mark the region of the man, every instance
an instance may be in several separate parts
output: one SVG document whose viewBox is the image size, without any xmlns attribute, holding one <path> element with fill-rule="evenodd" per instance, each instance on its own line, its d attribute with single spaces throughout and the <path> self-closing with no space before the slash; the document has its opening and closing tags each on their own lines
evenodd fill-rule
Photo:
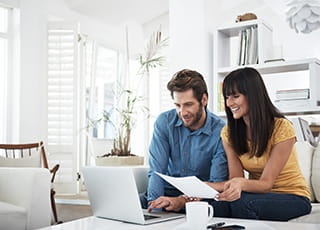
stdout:
<svg viewBox="0 0 320 230">
<path fill-rule="evenodd" d="M 180 191 L 176 189 L 154 173 L 155 171 L 167 175 L 176 177 L 195 176 L 204 181 L 217 182 L 228 180 L 228 174 L 227 161 L 220 137 L 220 131 L 225 124 L 222 120 L 207 109 L 208 97 L 207 86 L 201 74 L 195 71 L 185 69 L 177 72 L 167 84 L 167 88 L 171 93 L 176 109 L 171 110 L 160 114 L 155 123 L 153 136 L 149 150 L 150 154 L 149 163 L 150 167 L 149 176 L 148 192 L 140 197 L 143 208 L 147 208 L 149 203 L 149 211 L 163 208 L 168 211 L 181 211 L 184 207 L 186 200 L 182 195 Z"/>
</svg>

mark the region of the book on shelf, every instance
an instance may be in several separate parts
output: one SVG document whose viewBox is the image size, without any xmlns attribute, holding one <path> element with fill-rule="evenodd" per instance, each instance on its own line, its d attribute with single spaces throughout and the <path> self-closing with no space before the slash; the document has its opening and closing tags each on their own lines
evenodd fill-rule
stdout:
<svg viewBox="0 0 320 230">
<path fill-rule="evenodd" d="M 301 112 L 306 111 L 306 108 L 309 108 L 313 106 L 313 104 L 311 100 L 309 99 L 300 99 L 298 100 L 275 100 L 274 103 L 277 108 L 282 112 L 284 113 L 297 112 Z"/>
<path fill-rule="evenodd" d="M 238 60 L 238 65 L 257 64 L 258 62 L 258 41 L 257 26 L 252 26 L 245 29 L 239 31 L 239 37 Z"/>
<path fill-rule="evenodd" d="M 312 146 L 315 146 L 315 140 L 309 125 L 308 121 L 305 120 L 300 117 L 296 117 L 291 119 L 293 125 L 295 129 L 297 141 L 301 142 L 305 141 L 309 142 Z"/>
<path fill-rule="evenodd" d="M 246 41 L 245 50 L 245 56 L 244 65 L 250 64 L 249 61 L 249 55 L 250 49 L 249 51 L 251 44 L 251 27 L 250 27 L 245 30 L 246 38 L 245 43 Z"/>
<path fill-rule="evenodd" d="M 276 100 L 290 100 L 305 99 L 309 99 L 310 97 L 310 89 L 291 89 L 289 90 L 277 90 L 276 93 Z"/>
<path fill-rule="evenodd" d="M 242 34 L 242 30 L 240 30 L 238 34 L 238 46 L 237 65 L 241 65 L 242 55 L 242 41 L 243 43 Z"/>
<path fill-rule="evenodd" d="M 221 82 L 217 85 L 218 89 L 218 93 L 217 97 L 218 101 L 218 112 L 223 112 L 225 111 L 224 104 L 224 100 L 222 88 L 223 86 L 223 82 Z"/>
<path fill-rule="evenodd" d="M 258 62 L 258 41 L 257 30 L 257 26 L 253 26 L 251 27 L 250 28 L 250 36 L 249 41 L 248 58 L 248 64 L 257 64 Z"/>
<path fill-rule="evenodd" d="M 239 65 L 244 65 L 245 63 L 245 58 L 246 52 L 245 54 L 246 46 L 246 42 L 247 38 L 246 34 L 246 30 L 242 30 L 241 33 L 241 40 L 240 55 Z"/>
</svg>

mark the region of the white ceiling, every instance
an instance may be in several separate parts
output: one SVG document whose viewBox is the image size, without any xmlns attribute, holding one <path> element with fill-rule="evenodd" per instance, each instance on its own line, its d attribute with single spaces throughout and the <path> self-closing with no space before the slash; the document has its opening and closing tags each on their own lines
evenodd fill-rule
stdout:
<svg viewBox="0 0 320 230">
<path fill-rule="evenodd" d="M 70 9 L 87 16 L 104 22 L 105 23 L 116 25 L 118 24 L 122 24 L 130 20 L 131 21 L 133 20 L 141 24 L 143 24 L 155 18 L 168 12 L 169 8 L 169 0 L 64 0 Z"/>
<path fill-rule="evenodd" d="M 69 9 L 89 17 L 94 18 L 104 23 L 112 25 L 120 25 L 128 22 L 129 21 L 134 21 L 140 24 L 144 24 L 160 16 L 169 12 L 169 0 L 64 0 Z M 208 6 L 211 10 L 217 14 L 224 12 L 232 12 L 232 9 L 237 8 L 247 8 L 244 6 L 257 6 L 255 7 L 267 6 L 271 8 L 275 13 L 284 14 L 285 10 L 285 0 L 239 0 L 235 1 L 217 0 L 207 0 Z"/>
</svg>

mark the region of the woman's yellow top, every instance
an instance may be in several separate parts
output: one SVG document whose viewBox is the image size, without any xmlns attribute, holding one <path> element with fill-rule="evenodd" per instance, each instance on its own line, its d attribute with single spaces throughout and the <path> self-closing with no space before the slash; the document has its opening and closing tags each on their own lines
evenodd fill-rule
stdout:
<svg viewBox="0 0 320 230">
<path fill-rule="evenodd" d="M 269 158 L 271 150 L 274 145 L 289 139 L 295 137 L 295 132 L 291 122 L 284 118 L 275 118 L 275 124 L 274 129 L 266 150 L 261 157 L 252 157 L 251 159 L 249 153 L 246 153 L 240 156 L 239 157 L 244 169 L 249 172 L 249 179 L 259 179 Z M 295 146 L 294 146 L 286 164 L 281 172 L 274 182 L 271 192 L 278 193 L 284 193 L 293 194 L 297 195 L 304 196 L 310 199 L 310 191 L 302 174 L 299 165 Z M 223 141 L 230 144 L 227 124 L 221 131 L 221 137 Z M 248 146 L 251 150 L 251 143 L 252 142 L 248 141 Z"/>
</svg>

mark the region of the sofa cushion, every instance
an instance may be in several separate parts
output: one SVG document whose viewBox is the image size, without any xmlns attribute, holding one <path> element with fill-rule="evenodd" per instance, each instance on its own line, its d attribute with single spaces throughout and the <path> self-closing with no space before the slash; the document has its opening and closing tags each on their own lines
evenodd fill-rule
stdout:
<svg viewBox="0 0 320 230">
<path fill-rule="evenodd" d="M 0 201 L 0 217 L 1 229 L 5 229 L 16 230 L 26 229 L 27 219 L 27 213 L 25 208 L 14 205 L 4 202 Z"/>
<path fill-rule="evenodd" d="M 32 155 L 33 156 L 29 156 L 21 158 L 8 158 L 1 156 L 0 157 L 0 167 L 41 167 L 41 156 L 39 152 L 37 152 Z"/>
<path fill-rule="evenodd" d="M 311 180 L 314 193 L 315 197 L 318 202 L 320 202 L 320 145 L 319 145 L 314 152 L 312 166 L 312 171 Z"/>
<path fill-rule="evenodd" d="M 307 142 L 296 142 L 295 147 L 296 147 L 298 159 L 301 171 L 306 180 L 306 182 L 307 184 L 310 189 L 311 195 L 311 201 L 313 202 L 315 199 L 312 183 L 311 179 L 312 165 L 312 160 L 314 153 L 314 147 L 312 146 Z"/>
</svg>

